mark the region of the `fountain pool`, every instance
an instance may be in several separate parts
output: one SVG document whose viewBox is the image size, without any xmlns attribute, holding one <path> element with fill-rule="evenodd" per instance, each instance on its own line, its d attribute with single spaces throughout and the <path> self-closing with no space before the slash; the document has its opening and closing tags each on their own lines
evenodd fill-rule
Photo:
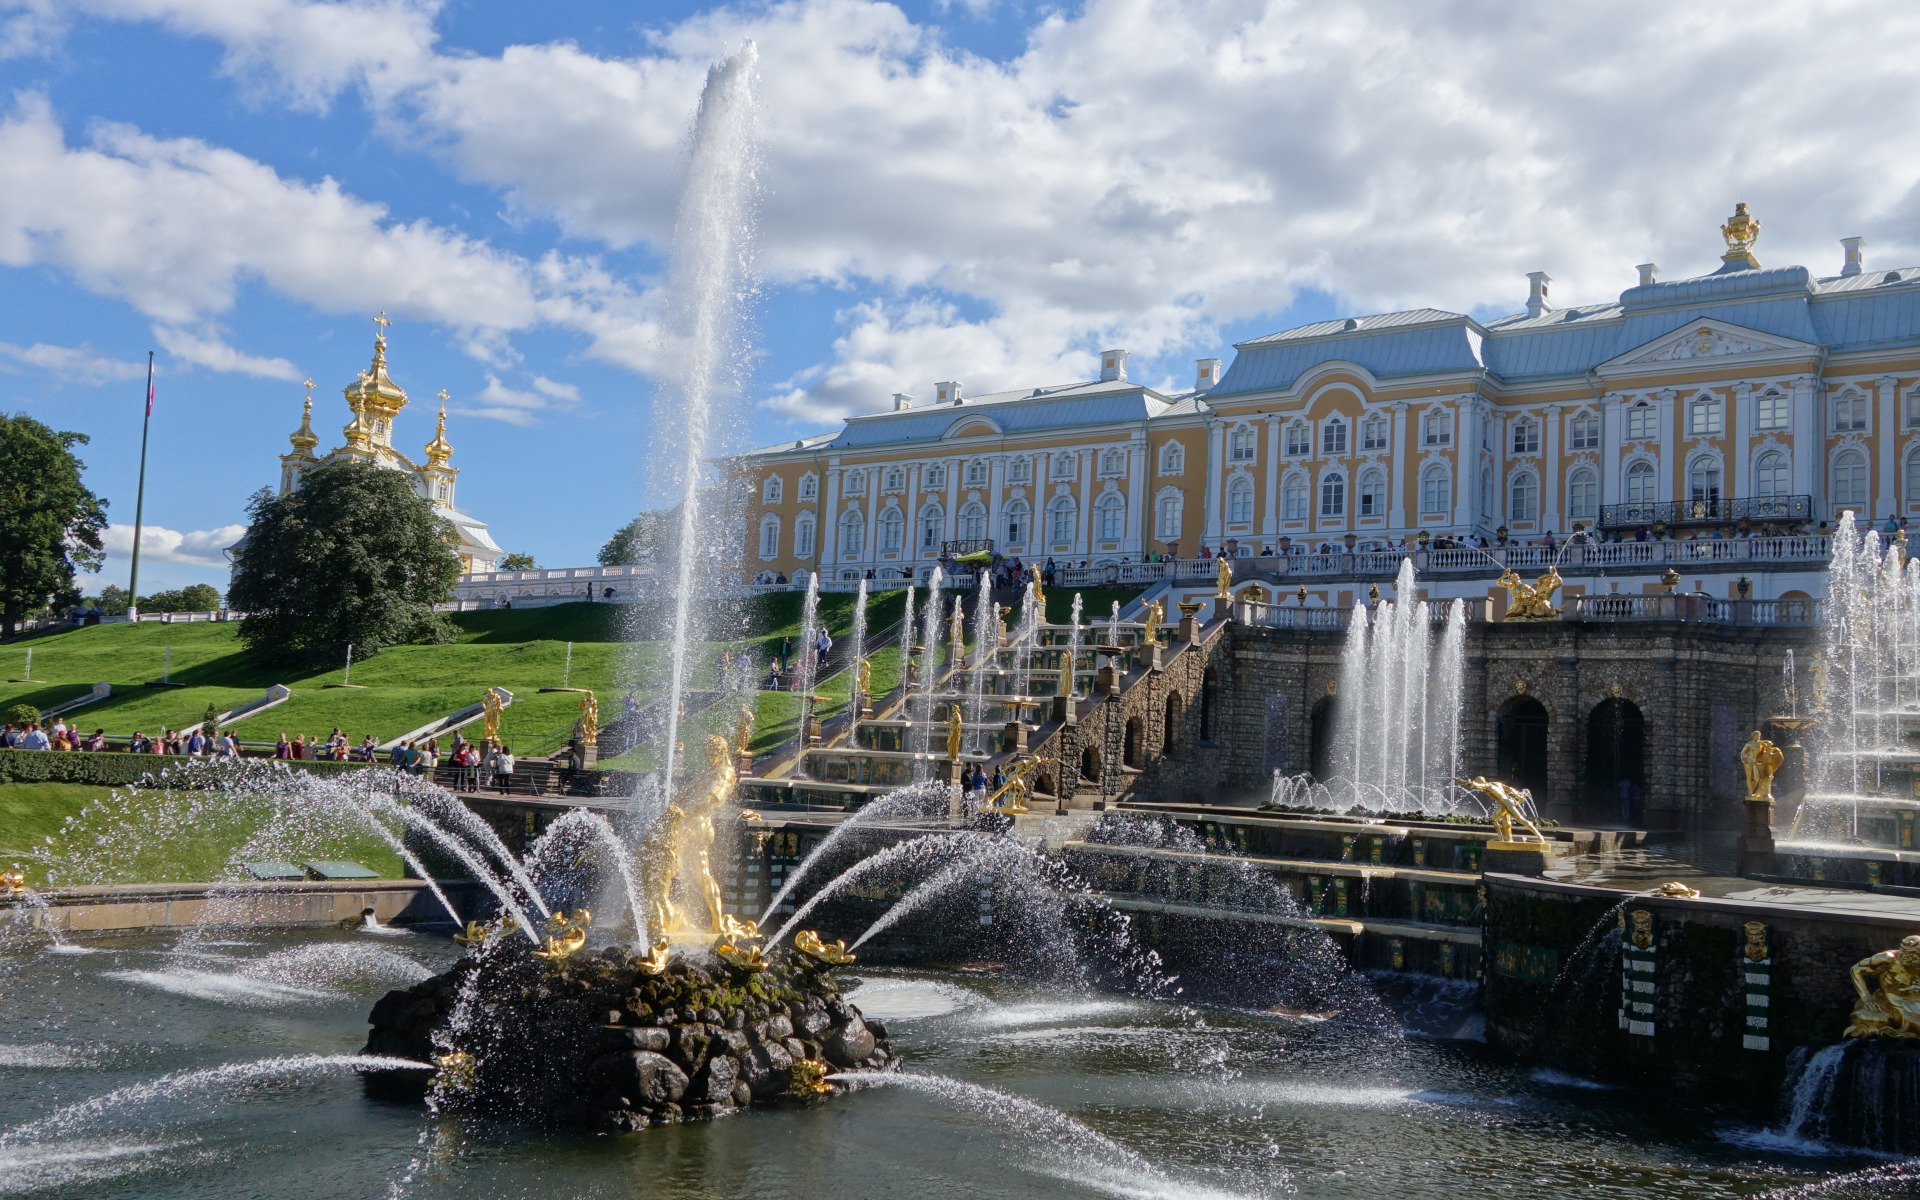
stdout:
<svg viewBox="0 0 1920 1200">
<path fill-rule="evenodd" d="M 1635 1099 L 1570 1078 L 1492 1063 L 1476 1044 L 1362 1033 L 1337 1023 L 1053 991 L 975 971 L 843 971 L 848 998 L 889 1027 L 909 1069 L 809 1111 L 784 1109 L 621 1136 L 543 1131 L 368 1099 L 347 1063 L 363 1042 L 370 999 L 450 965 L 460 948 L 436 935 L 258 931 L 217 940 L 143 936 L 100 940 L 64 953 L 45 947 L 8 956 L 8 1022 L 0 1050 L 0 1169 L 8 1195 L 114 1197 L 424 1197 L 807 1196 L 1428 1197 L 1580 1194 L 1685 1197 L 1761 1195 L 1878 1164 L 1874 1160 L 1806 1154 L 1707 1110 Z"/>
</svg>

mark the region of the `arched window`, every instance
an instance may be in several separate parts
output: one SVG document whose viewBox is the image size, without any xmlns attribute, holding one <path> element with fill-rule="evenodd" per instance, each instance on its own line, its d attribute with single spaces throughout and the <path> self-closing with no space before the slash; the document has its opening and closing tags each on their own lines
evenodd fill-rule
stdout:
<svg viewBox="0 0 1920 1200">
<path fill-rule="evenodd" d="M 1837 432 L 1863 431 L 1868 428 L 1869 416 L 1869 400 L 1864 394 L 1850 389 L 1836 396 L 1833 403 L 1833 429 Z"/>
<path fill-rule="evenodd" d="M 1052 458 L 1051 476 L 1055 479 L 1073 479 L 1077 472 L 1077 454 L 1073 452 L 1056 452 Z"/>
<path fill-rule="evenodd" d="M 884 552 L 897 553 L 901 550 L 904 530 L 904 516 L 898 508 L 890 506 L 881 516 L 879 522 L 880 549 Z"/>
<path fill-rule="evenodd" d="M 1427 409 L 1422 419 L 1422 441 L 1425 446 L 1448 446 L 1452 440 L 1452 425 L 1451 414 L 1443 406 L 1435 405 Z"/>
<path fill-rule="evenodd" d="M 1360 474 L 1357 490 L 1357 507 L 1359 517 L 1385 517 L 1387 506 L 1387 486 L 1385 473 L 1377 469 L 1368 469 Z"/>
<path fill-rule="evenodd" d="M 864 551 L 865 518 L 858 508 L 850 508 L 842 515 L 839 528 L 840 552 L 847 557 L 856 557 Z"/>
<path fill-rule="evenodd" d="M 1790 493 L 1792 485 L 1790 459 L 1780 451 L 1769 451 L 1761 456 L 1755 467 L 1754 480 L 1755 494 L 1763 497 L 1784 496 Z"/>
<path fill-rule="evenodd" d="M 919 521 L 920 527 L 920 551 L 925 554 L 937 553 L 944 537 L 944 526 L 945 520 L 943 507 L 936 503 L 930 503 L 921 510 Z"/>
<path fill-rule="evenodd" d="M 979 502 L 971 502 L 961 508 L 959 515 L 959 538 L 964 541 L 983 541 L 987 535 L 987 518 L 986 509 Z"/>
<path fill-rule="evenodd" d="M 1323 426 L 1321 442 L 1321 452 L 1323 456 L 1343 455 L 1347 453 L 1348 437 L 1348 428 L 1346 423 L 1341 417 L 1334 417 Z"/>
<path fill-rule="evenodd" d="M 1905 503 L 1909 511 L 1920 511 L 1920 446 L 1916 446 L 1914 450 L 1910 451 L 1905 461 Z"/>
<path fill-rule="evenodd" d="M 810 472 L 801 477 L 798 489 L 798 495 L 801 500 L 812 500 L 817 498 L 818 490 L 818 481 L 816 476 Z"/>
<path fill-rule="evenodd" d="M 1071 496 L 1059 496 L 1051 502 L 1048 509 L 1049 529 L 1049 542 L 1060 548 L 1068 548 L 1074 540 L 1077 517 L 1077 506 Z"/>
<path fill-rule="evenodd" d="M 1523 471 L 1514 475 L 1510 481 L 1509 508 L 1508 519 L 1514 522 L 1538 520 L 1538 479 L 1530 472 Z"/>
<path fill-rule="evenodd" d="M 815 552 L 815 517 L 810 513 L 804 513 L 796 519 L 794 534 L 794 555 L 800 558 L 810 558 Z"/>
<path fill-rule="evenodd" d="M 781 526 L 781 521 L 777 515 L 769 513 L 764 516 L 760 524 L 760 538 L 759 555 L 762 560 L 770 560 L 778 557 Z"/>
<path fill-rule="evenodd" d="M 1308 485 L 1305 475 L 1297 471 L 1286 476 L 1282 491 L 1282 518 L 1289 521 L 1305 521 L 1308 516 Z"/>
<path fill-rule="evenodd" d="M 946 464 L 938 463 L 927 464 L 924 473 L 924 486 L 930 489 L 944 488 L 946 484 Z"/>
<path fill-rule="evenodd" d="M 1103 541 L 1116 541 L 1124 537 L 1125 521 L 1125 502 L 1118 493 L 1107 493 L 1097 502 L 1096 513 L 1098 524 L 1098 538 Z"/>
<path fill-rule="evenodd" d="M 1254 505 L 1254 484 L 1244 475 L 1238 475 L 1229 483 L 1227 491 L 1227 519 L 1230 524 L 1246 524 L 1252 522 Z"/>
<path fill-rule="evenodd" d="M 984 486 L 988 479 L 988 464 L 983 460 L 975 459 L 966 464 L 964 480 L 966 486 Z"/>
<path fill-rule="evenodd" d="M 1184 473 L 1184 448 L 1179 442 L 1165 444 L 1160 453 L 1159 462 L 1159 473 L 1165 475 L 1176 475 Z"/>
<path fill-rule="evenodd" d="M 1338 471 L 1330 473 L 1322 478 L 1320 488 L 1320 517 L 1324 520 L 1336 520 L 1344 518 L 1346 511 L 1346 480 Z"/>
<path fill-rule="evenodd" d="M 1159 498 L 1156 508 L 1156 537 L 1162 541 L 1174 541 L 1180 538 L 1182 532 L 1183 506 L 1183 498 L 1178 492 L 1168 492 Z"/>
<path fill-rule="evenodd" d="M 771 474 L 763 483 L 763 502 L 770 504 L 781 503 L 783 495 L 783 480 L 781 476 Z"/>
<path fill-rule="evenodd" d="M 1010 547 L 1020 547 L 1025 545 L 1030 528 L 1030 508 L 1025 500 L 1015 499 L 1008 504 L 1004 512 L 1005 539 Z"/>
<path fill-rule="evenodd" d="M 1368 451 L 1386 449 L 1388 441 L 1388 423 L 1385 417 L 1377 412 L 1368 416 L 1362 425 L 1361 448 Z"/>
<path fill-rule="evenodd" d="M 1866 457 L 1857 450 L 1848 449 L 1838 454 L 1833 461 L 1831 494 L 1833 507 L 1836 513 L 1843 508 L 1863 509 L 1867 502 L 1868 470 Z"/>
<path fill-rule="evenodd" d="M 1420 510 L 1423 515 L 1437 515 L 1444 518 L 1451 508 L 1452 499 L 1450 473 L 1443 464 L 1434 463 L 1428 465 L 1422 472 L 1420 484 Z"/>
<path fill-rule="evenodd" d="M 1598 518 L 1598 477 L 1593 470 L 1583 467 L 1574 469 L 1569 475 L 1567 514 L 1570 520 L 1592 521 Z"/>
<path fill-rule="evenodd" d="M 1540 425 L 1531 418 L 1522 418 L 1515 423 L 1512 430 L 1512 452 L 1518 454 L 1538 453 L 1540 446 Z"/>
<path fill-rule="evenodd" d="M 1693 461 L 1689 468 L 1688 477 L 1689 501 L 1708 502 L 1717 501 L 1721 498 L 1722 482 L 1722 472 L 1719 460 L 1704 456 Z"/>
<path fill-rule="evenodd" d="M 1627 502 L 1631 505 L 1651 505 L 1657 502 L 1657 487 L 1655 470 L 1652 464 L 1643 460 L 1634 463 L 1627 469 L 1625 490 Z"/>
<path fill-rule="evenodd" d="M 1229 435 L 1229 457 L 1231 461 L 1244 462 L 1253 460 L 1256 453 L 1256 435 L 1254 430 L 1247 426 L 1240 426 L 1232 430 Z"/>
<path fill-rule="evenodd" d="M 1304 422 L 1297 421 L 1287 426 L 1285 454 L 1290 457 L 1304 457 L 1310 453 L 1311 443 L 1309 428 Z"/>
</svg>

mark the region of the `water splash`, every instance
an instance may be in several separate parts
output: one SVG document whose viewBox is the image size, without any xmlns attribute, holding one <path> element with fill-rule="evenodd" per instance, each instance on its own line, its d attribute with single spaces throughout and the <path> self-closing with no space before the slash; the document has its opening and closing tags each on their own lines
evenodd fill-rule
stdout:
<svg viewBox="0 0 1920 1200">
<path fill-rule="evenodd" d="M 759 918 L 760 924 L 765 925 L 801 882 L 820 863 L 831 861 L 831 855 L 856 830 L 873 824 L 882 818 L 905 814 L 931 815 L 935 808 L 944 813 L 947 798 L 945 785 L 936 781 L 902 788 L 871 801 L 842 822 L 805 857 L 788 872 L 785 880 Z"/>
</svg>

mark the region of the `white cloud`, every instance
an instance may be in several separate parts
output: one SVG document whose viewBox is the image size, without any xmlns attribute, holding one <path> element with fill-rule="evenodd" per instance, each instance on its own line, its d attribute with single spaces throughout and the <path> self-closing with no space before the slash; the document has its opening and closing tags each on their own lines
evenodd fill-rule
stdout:
<svg viewBox="0 0 1920 1200">
<path fill-rule="evenodd" d="M 194 566 L 223 568 L 229 565 L 222 552 L 237 541 L 246 531 L 246 525 L 235 524 L 208 530 L 182 532 L 151 525 L 142 525 L 140 541 L 142 563 L 167 563 Z M 102 544 L 110 561 L 130 559 L 134 540 L 132 525 L 110 524 L 102 535 Z"/>
<path fill-rule="evenodd" d="M 298 380 L 301 373 L 291 362 L 283 358 L 267 358 L 248 355 L 228 345 L 217 336 L 208 336 L 173 327 L 156 326 L 155 332 L 161 346 L 176 358 L 220 372 L 238 373 L 265 378 Z"/>
<path fill-rule="evenodd" d="M 461 402 L 449 409 L 456 414 L 497 420 L 521 426 L 533 425 L 540 414 L 551 410 L 572 408 L 579 400 L 579 389 L 535 375 L 532 379 L 533 391 L 517 389 L 504 384 L 495 374 L 488 373 L 486 386 L 470 400 Z"/>
<path fill-rule="evenodd" d="M 144 374 L 147 364 L 112 359 L 98 353 L 88 346 L 68 347 L 39 343 L 29 346 L 0 342 L 0 357 L 79 383 L 95 385 L 138 378 Z"/>
<path fill-rule="evenodd" d="M 1767 222 L 1761 259 L 1837 269 L 1839 236 L 1865 234 L 1874 261 L 1904 266 L 1920 258 L 1920 127 L 1907 118 L 1919 78 L 1920 9 L 1887 0 L 1755 0 L 1734 18 L 1643 0 L 1523 8 L 1400 0 L 1353 6 L 1286 0 L 1095 0 L 1039 20 L 1022 55 L 1002 64 L 956 52 L 888 3 L 814 0 L 715 9 L 658 32 L 645 54 L 604 59 L 565 42 L 481 54 L 439 49 L 432 5 L 391 0 L 85 0 L 92 11 L 153 20 L 224 44 L 230 69 L 305 106 L 357 87 L 395 139 L 439 153 L 463 179 L 503 189 L 522 212 L 553 217 L 570 235 L 618 247 L 667 237 L 687 125 L 707 63 L 751 36 L 760 47 L 766 151 L 762 265 L 771 282 L 847 288 L 846 334 L 773 402 L 805 420 L 883 404 L 887 393 L 959 376 L 975 391 L 1049 381 L 1105 343 L 1150 356 L 1210 348 L 1218 324 L 1283 309 L 1302 287 L 1327 291 L 1355 313 L 1418 305 L 1514 311 L 1530 269 L 1550 270 L 1559 302 L 1605 299 L 1634 281 L 1632 263 L 1659 260 L 1670 277 L 1716 267 L 1716 224 L 1742 199 Z M 644 370 L 655 361 L 642 298 L 570 259 L 525 270 L 446 229 L 390 225 L 373 205 L 232 164 L 200 145 L 108 138 L 101 152 L 161 179 L 217 173 L 261 208 L 247 228 L 292 228 L 311 206 L 407 255 L 449 260 L 471 273 L 436 290 L 456 303 L 415 302 L 424 317 L 472 328 L 478 345 L 543 319 L 590 333 L 598 356 Z M 185 295 L 215 306 L 244 272 L 333 297 L 352 281 L 294 282 L 275 247 L 246 242 L 189 271 Z M 128 295 L 154 296 L 143 275 L 72 253 L 70 269 L 83 279 L 126 277 Z M 0 214 L 18 202 L 0 143 Z"/>
</svg>

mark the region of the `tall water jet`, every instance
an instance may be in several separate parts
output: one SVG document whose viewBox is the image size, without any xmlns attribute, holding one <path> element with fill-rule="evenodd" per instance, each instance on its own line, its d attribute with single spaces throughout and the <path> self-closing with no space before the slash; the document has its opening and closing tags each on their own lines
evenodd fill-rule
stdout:
<svg viewBox="0 0 1920 1200">
<path fill-rule="evenodd" d="M 1464 604 L 1453 603 L 1438 646 L 1433 645 L 1430 605 L 1416 597 L 1412 561 L 1403 559 L 1392 600 L 1355 606 L 1343 656 L 1335 709 L 1330 794 L 1335 805 L 1377 811 L 1450 811 L 1460 752 L 1460 712 L 1465 624 Z"/>
<path fill-rule="evenodd" d="M 673 368 L 661 374 L 655 396 L 653 445 L 667 437 L 663 477 L 649 481 L 651 492 L 676 500 L 680 510 L 673 573 L 667 676 L 660 689 L 665 699 L 664 740 L 659 750 L 660 795 L 671 797 L 690 650 L 703 633 L 696 597 L 712 594 L 728 567 L 727 540 L 717 527 L 723 514 L 702 512 L 704 470 L 714 432 L 716 402 L 736 391 L 741 364 L 740 329 L 749 291 L 755 229 L 758 156 L 754 140 L 756 46 L 751 42 L 710 69 L 694 124 L 687 176 L 677 211 L 663 317 L 665 359 Z"/>
<path fill-rule="evenodd" d="M 862 666 L 866 652 L 868 581 L 862 578 L 859 584 L 853 612 L 850 636 L 850 652 L 847 662 L 850 675 L 847 746 L 857 746 L 856 737 L 864 698 L 861 690 Z"/>
</svg>

